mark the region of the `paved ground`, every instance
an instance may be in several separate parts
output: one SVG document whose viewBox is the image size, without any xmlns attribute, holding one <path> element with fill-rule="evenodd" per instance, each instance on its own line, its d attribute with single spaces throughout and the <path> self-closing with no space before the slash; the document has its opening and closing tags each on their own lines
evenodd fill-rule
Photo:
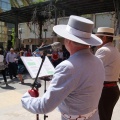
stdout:
<svg viewBox="0 0 120 120">
<path fill-rule="evenodd" d="M 18 79 L 13 79 L 15 80 L 11 81 L 8 76 L 8 81 L 9 87 L 6 87 L 3 80 L 2 81 L 2 77 L 0 77 L 0 82 L 1 80 L 0 87 L 0 104 L 1 102 L 0 107 L 0 120 L 36 120 L 36 114 L 33 114 L 27 111 L 23 108 L 22 109 L 21 102 L 22 101 L 20 101 L 23 94 L 30 89 L 31 84 L 33 83 L 33 78 L 32 80 L 28 74 L 25 78 L 24 76 L 25 80 L 25 84 L 24 85 L 20 84 Z M 54 111 L 48 114 L 47 113 L 48 117 L 48 118 L 45 119 L 47 120 L 60 120 L 60 113 L 56 110 L 54 110 Z M 44 91 L 44 88 L 45 84 L 43 80 L 41 83 L 42 85 L 40 89 L 39 88 L 40 94 L 41 95 L 43 95 Z M 44 116 L 43 115 L 39 115 L 40 120 L 44 120 Z M 47 87 L 49 84 L 49 82 L 47 82 Z"/>
<path fill-rule="evenodd" d="M 18 79 L 10 80 L 8 76 L 8 82 L 9 86 L 7 88 L 5 85 L 3 80 L 1 76 L 0 77 L 0 108 L 0 120 L 36 120 L 36 115 L 29 112 L 22 108 L 21 103 L 21 101 L 20 101 L 23 94 L 29 89 L 30 89 L 31 84 L 33 83 L 33 79 L 31 79 L 29 75 L 26 75 L 24 76 L 25 80 L 25 84 L 23 85 L 20 84 Z M 120 98 L 116 106 L 115 107 L 113 115 L 112 120 L 120 120 Z M 54 111 L 48 114 L 48 118 L 45 119 L 47 120 L 60 120 L 60 113 L 55 109 Z M 41 81 L 42 87 L 38 90 L 40 91 L 40 95 L 43 95 L 44 91 L 44 88 L 45 84 L 43 80 L 42 83 Z M 43 115 L 39 115 L 40 120 L 44 120 L 44 116 Z M 47 87 L 49 84 L 49 82 L 47 82 Z M 120 84 L 119 85 L 120 87 Z"/>
</svg>

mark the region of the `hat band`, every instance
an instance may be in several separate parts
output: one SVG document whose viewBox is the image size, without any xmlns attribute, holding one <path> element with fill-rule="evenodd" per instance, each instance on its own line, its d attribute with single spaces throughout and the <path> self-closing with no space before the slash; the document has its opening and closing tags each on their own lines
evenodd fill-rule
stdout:
<svg viewBox="0 0 120 120">
<path fill-rule="evenodd" d="M 91 37 L 91 33 L 84 32 L 73 28 L 68 25 L 67 24 L 66 30 L 70 33 L 78 37 L 87 38 L 87 39 Z"/>
<path fill-rule="evenodd" d="M 97 32 L 97 34 L 109 35 L 115 35 L 113 33 L 103 32 Z"/>
</svg>

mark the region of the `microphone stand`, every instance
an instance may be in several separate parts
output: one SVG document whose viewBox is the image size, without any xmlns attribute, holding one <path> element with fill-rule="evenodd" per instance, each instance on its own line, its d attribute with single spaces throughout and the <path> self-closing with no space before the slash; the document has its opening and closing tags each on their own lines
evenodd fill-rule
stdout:
<svg viewBox="0 0 120 120">
<path fill-rule="evenodd" d="M 40 71 L 45 60 L 45 58 L 47 53 L 45 51 L 43 51 L 43 57 L 42 57 L 42 61 L 40 65 L 39 69 L 37 74 L 34 83 L 32 84 L 32 89 L 34 89 L 35 86 L 36 90 L 39 92 L 39 89 L 41 87 L 41 83 L 37 82 L 38 76 L 39 76 Z M 46 92 L 46 81 L 48 81 L 49 80 L 44 78 L 45 81 L 45 89 L 44 89 L 44 94 Z M 39 114 L 36 114 L 36 120 L 39 120 Z M 44 114 L 44 120 L 46 120 L 47 117 L 49 117 L 48 116 Z M 49 79 L 50 80 L 50 79 Z"/>
</svg>

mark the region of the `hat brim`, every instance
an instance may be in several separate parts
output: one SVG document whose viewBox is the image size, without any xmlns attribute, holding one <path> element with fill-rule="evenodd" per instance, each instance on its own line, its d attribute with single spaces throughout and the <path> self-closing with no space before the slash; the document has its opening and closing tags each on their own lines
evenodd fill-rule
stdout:
<svg viewBox="0 0 120 120">
<path fill-rule="evenodd" d="M 75 42 L 87 45 L 98 46 L 102 44 L 103 43 L 101 39 L 95 35 L 93 34 L 90 35 L 92 36 L 88 39 L 84 38 L 81 37 L 81 38 L 74 35 L 70 33 L 66 30 L 66 26 L 68 25 L 57 25 L 53 27 L 54 32 L 60 36 L 64 38 L 68 39 Z"/>
<path fill-rule="evenodd" d="M 105 36 L 116 37 L 113 35 L 109 35 L 96 33 L 95 35 L 101 36 Z"/>
</svg>

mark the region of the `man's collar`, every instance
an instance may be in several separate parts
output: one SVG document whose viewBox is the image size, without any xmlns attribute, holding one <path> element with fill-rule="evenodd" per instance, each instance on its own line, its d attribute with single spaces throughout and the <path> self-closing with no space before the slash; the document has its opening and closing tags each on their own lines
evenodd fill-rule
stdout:
<svg viewBox="0 0 120 120">
<path fill-rule="evenodd" d="M 109 42 L 103 45 L 104 46 L 114 46 L 112 42 Z"/>
</svg>

